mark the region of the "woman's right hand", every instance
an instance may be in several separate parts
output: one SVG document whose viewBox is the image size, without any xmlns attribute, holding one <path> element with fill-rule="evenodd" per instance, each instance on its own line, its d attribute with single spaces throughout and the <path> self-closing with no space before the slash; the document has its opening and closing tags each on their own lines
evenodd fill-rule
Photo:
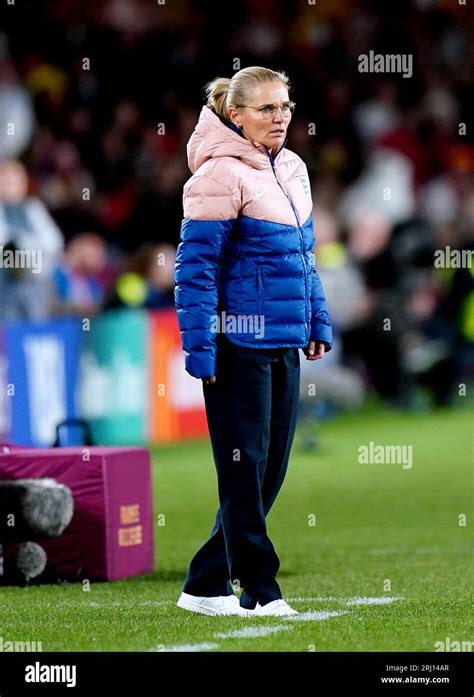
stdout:
<svg viewBox="0 0 474 697">
<path fill-rule="evenodd" d="M 201 378 L 204 384 L 205 383 L 212 383 L 212 384 L 216 382 L 216 376 L 212 376 L 212 377 Z"/>
</svg>

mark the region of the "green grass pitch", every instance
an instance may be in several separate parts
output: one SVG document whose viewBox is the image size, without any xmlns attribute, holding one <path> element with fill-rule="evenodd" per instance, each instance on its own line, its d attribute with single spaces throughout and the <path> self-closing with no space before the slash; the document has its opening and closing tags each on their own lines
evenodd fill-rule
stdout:
<svg viewBox="0 0 474 697">
<path fill-rule="evenodd" d="M 80 583 L 0 589 L 0 635 L 4 641 L 42 641 L 42 651 L 151 651 L 174 650 L 233 651 L 435 651 L 436 642 L 473 640 L 471 607 L 472 571 L 472 408 L 410 414 L 371 407 L 341 416 L 318 427 L 321 444 L 317 451 L 304 451 L 297 432 L 285 484 L 267 520 L 269 532 L 281 560 L 278 578 L 284 597 L 302 613 L 297 619 L 267 618 L 208 617 L 187 612 L 175 607 L 190 559 L 209 533 L 217 508 L 216 477 L 208 440 L 153 448 L 156 538 L 156 569 L 155 574 L 113 583 L 93 583 L 87 592 Z M 408 469 L 399 464 L 359 464 L 358 448 L 371 442 L 384 445 L 413 445 L 413 467 Z"/>
</svg>

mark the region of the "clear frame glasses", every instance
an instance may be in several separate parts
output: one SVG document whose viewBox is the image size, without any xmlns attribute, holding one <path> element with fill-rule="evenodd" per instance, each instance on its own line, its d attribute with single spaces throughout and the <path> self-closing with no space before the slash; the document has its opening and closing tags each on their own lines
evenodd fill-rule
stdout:
<svg viewBox="0 0 474 697">
<path fill-rule="evenodd" d="M 285 118 L 289 118 L 293 113 L 295 109 L 296 104 L 293 102 L 286 102 L 281 105 L 271 104 L 266 104 L 259 107 L 251 105 L 236 105 L 236 108 L 243 107 L 249 108 L 256 109 L 260 115 L 264 119 L 273 119 L 276 114 L 278 109 L 281 109 L 282 116 Z"/>
</svg>

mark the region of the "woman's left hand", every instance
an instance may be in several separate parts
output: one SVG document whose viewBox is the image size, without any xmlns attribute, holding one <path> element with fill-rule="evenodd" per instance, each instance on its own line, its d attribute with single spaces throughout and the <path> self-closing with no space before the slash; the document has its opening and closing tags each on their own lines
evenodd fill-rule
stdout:
<svg viewBox="0 0 474 697">
<path fill-rule="evenodd" d="M 325 346 L 322 342 L 318 342 L 311 340 L 308 345 L 303 351 L 308 360 L 312 361 L 321 359 L 325 352 Z"/>
</svg>

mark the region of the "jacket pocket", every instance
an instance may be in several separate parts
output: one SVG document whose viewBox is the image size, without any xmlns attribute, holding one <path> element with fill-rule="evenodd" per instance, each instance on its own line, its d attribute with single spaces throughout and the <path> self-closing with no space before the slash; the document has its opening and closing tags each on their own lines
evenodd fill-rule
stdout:
<svg viewBox="0 0 474 697">
<path fill-rule="evenodd" d="M 258 313 L 260 316 L 263 315 L 264 291 L 263 278 L 263 269 L 259 263 L 257 266 L 257 287 L 258 309 Z"/>
</svg>

